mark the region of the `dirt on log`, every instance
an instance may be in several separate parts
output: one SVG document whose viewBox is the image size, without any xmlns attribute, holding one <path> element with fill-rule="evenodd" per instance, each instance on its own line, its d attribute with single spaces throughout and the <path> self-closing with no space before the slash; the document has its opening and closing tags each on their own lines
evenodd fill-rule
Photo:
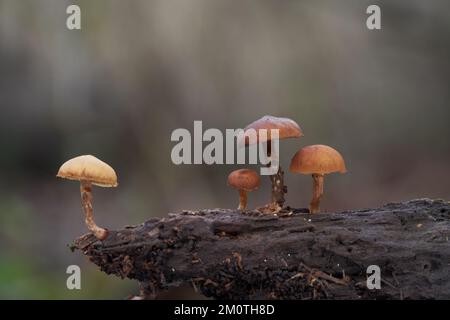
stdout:
<svg viewBox="0 0 450 320">
<path fill-rule="evenodd" d="M 105 273 L 137 280 L 141 286 L 141 296 L 154 299 L 161 290 L 187 283 L 205 296 L 220 299 L 450 299 L 450 202 L 441 200 L 418 199 L 405 202 L 387 204 L 379 208 L 330 213 L 310 214 L 300 209 L 287 209 L 276 215 L 261 214 L 257 211 L 238 212 L 234 210 L 217 209 L 196 211 L 184 211 L 159 219 L 151 219 L 140 225 L 110 232 L 109 237 L 103 241 L 96 240 L 92 235 L 85 235 L 75 241 L 74 247 L 80 250 Z M 367 267 L 375 264 L 381 268 L 381 289 L 368 290 L 367 285 Z"/>
</svg>

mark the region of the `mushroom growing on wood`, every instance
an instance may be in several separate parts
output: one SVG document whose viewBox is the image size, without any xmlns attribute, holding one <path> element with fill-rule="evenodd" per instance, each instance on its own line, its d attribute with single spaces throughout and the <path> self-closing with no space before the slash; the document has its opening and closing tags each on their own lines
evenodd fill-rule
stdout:
<svg viewBox="0 0 450 320">
<path fill-rule="evenodd" d="M 309 206 L 310 213 L 317 213 L 320 211 L 319 207 L 323 192 L 324 175 L 335 172 L 346 173 L 346 168 L 344 160 L 340 153 L 331 147 L 323 145 L 312 145 L 303 148 L 296 153 L 292 159 L 290 166 L 290 171 L 295 173 L 312 174 L 313 182 L 313 197 Z"/>
<path fill-rule="evenodd" d="M 253 128 L 257 134 L 257 143 L 262 142 L 267 142 L 267 155 L 270 159 L 272 155 L 271 144 L 271 129 L 277 129 L 279 134 L 279 139 L 295 138 L 303 136 L 303 133 L 299 125 L 294 121 L 288 118 L 284 118 L 271 116 L 265 116 L 250 124 L 244 129 L 244 133 Z M 287 193 L 287 186 L 284 185 L 284 172 L 279 164 L 277 173 L 269 176 L 272 185 L 271 202 L 270 207 L 281 209 L 283 206 L 285 201 L 284 194 Z M 266 129 L 267 131 L 267 136 L 264 140 L 264 136 L 260 137 L 259 130 Z M 246 146 L 250 143 L 247 139 L 245 142 Z M 271 164 L 269 161 L 268 168 Z"/>
<path fill-rule="evenodd" d="M 248 169 L 240 169 L 234 171 L 229 174 L 228 179 L 228 185 L 239 190 L 240 198 L 238 210 L 245 210 L 247 203 L 247 193 L 255 190 L 259 187 L 260 183 L 260 179 L 258 174 L 254 170 Z"/>
<path fill-rule="evenodd" d="M 108 236 L 108 231 L 105 229 L 97 226 L 93 219 L 92 198 L 92 185 L 95 185 L 103 187 L 114 187 L 118 186 L 116 173 L 112 167 L 102 161 L 91 155 L 82 155 L 69 160 L 61 166 L 58 172 L 57 177 L 80 181 L 80 189 L 82 205 L 85 215 L 85 222 L 88 228 L 98 239 L 103 240 Z"/>
</svg>

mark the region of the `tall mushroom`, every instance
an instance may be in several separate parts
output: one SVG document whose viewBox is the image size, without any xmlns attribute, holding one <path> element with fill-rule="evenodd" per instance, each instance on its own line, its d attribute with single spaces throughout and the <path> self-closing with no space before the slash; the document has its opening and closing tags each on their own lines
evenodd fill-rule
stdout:
<svg viewBox="0 0 450 320">
<path fill-rule="evenodd" d="M 290 171 L 295 173 L 312 174 L 313 182 L 313 197 L 310 203 L 310 208 L 309 206 L 310 213 L 318 213 L 320 209 L 319 210 L 320 201 L 323 195 L 323 187 L 324 175 L 335 172 L 346 173 L 346 168 L 344 160 L 340 153 L 331 147 L 323 145 L 312 145 L 303 148 L 296 153 L 292 159 L 290 166 Z"/>
<path fill-rule="evenodd" d="M 260 183 L 260 179 L 258 174 L 254 170 L 248 169 L 241 169 L 233 171 L 229 174 L 228 179 L 228 185 L 239 190 L 240 199 L 239 203 L 238 210 L 245 210 L 247 205 L 247 193 L 255 190 L 259 187 Z"/>
<path fill-rule="evenodd" d="M 108 236 L 108 230 L 103 228 L 98 227 L 94 221 L 92 203 L 92 185 L 96 185 L 102 187 L 115 187 L 118 185 L 117 181 L 117 177 L 114 169 L 104 162 L 91 155 L 82 155 L 69 160 L 61 166 L 58 172 L 57 177 L 80 181 L 80 189 L 82 205 L 85 215 L 85 222 L 88 228 L 98 239 L 103 240 Z"/>
<path fill-rule="evenodd" d="M 246 126 L 243 133 L 245 133 L 250 129 L 254 129 L 257 134 L 257 142 L 267 142 L 267 155 L 270 159 L 272 155 L 270 129 L 278 129 L 279 139 L 295 138 L 303 136 L 303 133 L 299 125 L 294 121 L 288 118 L 276 117 L 267 115 Z M 279 164 L 277 173 L 273 175 L 269 176 L 271 183 L 271 206 L 280 209 L 283 207 L 285 201 L 284 194 L 287 193 L 287 186 L 284 185 L 284 172 Z M 267 130 L 267 138 L 261 137 L 259 131 L 263 129 Z M 251 141 L 246 140 L 245 142 L 247 146 Z M 268 168 L 271 164 L 269 161 Z"/>
</svg>

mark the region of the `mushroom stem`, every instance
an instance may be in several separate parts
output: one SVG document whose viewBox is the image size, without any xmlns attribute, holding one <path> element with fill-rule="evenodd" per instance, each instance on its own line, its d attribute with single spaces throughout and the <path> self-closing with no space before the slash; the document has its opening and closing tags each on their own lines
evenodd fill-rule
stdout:
<svg viewBox="0 0 450 320">
<path fill-rule="evenodd" d="M 287 186 L 284 185 L 284 172 L 279 164 L 277 173 L 269 176 L 271 183 L 271 204 L 277 204 L 281 209 L 285 202 L 284 194 L 287 193 Z M 267 156 L 271 158 L 271 141 L 267 141 Z M 271 166 L 271 162 L 268 162 L 267 168 Z"/>
<path fill-rule="evenodd" d="M 317 213 L 321 210 L 319 208 L 321 197 L 322 199 L 323 191 L 324 175 L 322 174 L 312 174 L 313 182 L 313 197 L 310 203 L 310 208 L 309 206 L 310 213 Z"/>
<path fill-rule="evenodd" d="M 81 198 L 83 210 L 85 214 L 85 222 L 89 230 L 100 240 L 105 240 L 108 235 L 108 230 L 98 227 L 94 221 L 93 215 L 92 200 L 93 199 L 92 194 L 92 186 L 91 182 L 84 180 L 80 180 L 80 188 Z"/>
<path fill-rule="evenodd" d="M 245 210 L 247 206 L 247 192 L 244 190 L 239 190 L 240 199 L 239 203 L 238 210 Z"/>
<path fill-rule="evenodd" d="M 279 165 L 277 173 L 273 175 L 269 176 L 271 183 L 272 189 L 272 193 L 271 197 L 272 203 L 276 204 L 281 208 L 282 208 L 285 202 L 284 194 L 287 193 L 287 186 L 284 185 L 284 173 L 280 165 Z"/>
</svg>

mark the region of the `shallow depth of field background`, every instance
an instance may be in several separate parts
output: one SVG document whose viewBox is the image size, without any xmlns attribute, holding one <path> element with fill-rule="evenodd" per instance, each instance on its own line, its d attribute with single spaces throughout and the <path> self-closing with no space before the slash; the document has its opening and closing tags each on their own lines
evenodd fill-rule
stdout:
<svg viewBox="0 0 450 320">
<path fill-rule="evenodd" d="M 66 159 L 83 154 L 92 154 L 112 165 L 118 173 L 120 186 L 114 189 L 94 188 L 94 214 L 99 225 L 114 229 L 180 210 L 218 207 L 233 208 L 237 206 L 237 192 L 226 186 L 227 173 L 240 166 L 173 165 L 170 158 L 172 131 L 177 128 L 192 128 L 194 120 L 203 120 L 204 128 L 240 128 L 266 114 L 289 117 L 297 121 L 306 133 L 303 138 L 281 141 L 281 162 L 286 170 L 293 154 L 303 146 L 320 143 L 336 147 L 347 160 L 348 174 L 326 177 L 323 209 L 328 211 L 377 206 L 387 202 L 423 197 L 450 199 L 450 92 L 450 5 L 447 0 L 357 1 L 270 1 L 148 0 L 120 1 L 0 0 L 0 298 L 123 298 L 138 291 L 135 282 L 104 275 L 79 252 L 71 253 L 67 244 L 87 231 L 83 222 L 78 183 L 54 178 L 58 168 Z M 287 173 L 287 204 L 297 207 L 307 207 L 311 193 L 311 177 Z M 382 6 L 382 31 L 370 31 L 365 28 L 366 7 L 374 2 Z M 82 31 L 68 31 L 65 26 L 66 8 L 72 2 L 82 7 Z M 72 263 L 82 267 L 82 291 L 67 291 L 65 269 Z M 248 198 L 251 207 L 264 204 L 269 199 L 269 180 L 263 177 L 263 187 Z M 190 297 L 190 290 L 172 291 L 169 296 Z"/>
</svg>

